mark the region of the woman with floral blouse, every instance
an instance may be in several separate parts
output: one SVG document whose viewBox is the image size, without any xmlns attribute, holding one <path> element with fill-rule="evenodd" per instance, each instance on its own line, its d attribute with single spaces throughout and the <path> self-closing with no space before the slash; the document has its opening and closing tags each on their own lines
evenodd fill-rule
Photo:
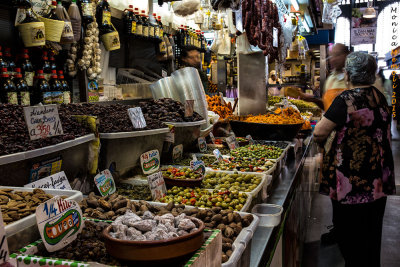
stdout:
<svg viewBox="0 0 400 267">
<path fill-rule="evenodd" d="M 391 147 L 391 113 L 384 95 L 373 86 L 377 65 L 375 59 L 370 55 L 359 52 L 354 52 L 347 56 L 345 68 L 345 79 L 349 88 L 334 99 L 332 104 L 315 128 L 314 137 L 317 142 L 322 143 L 326 141 L 329 145 L 325 144 L 326 151 L 324 157 L 320 192 L 330 196 L 333 206 L 333 222 L 335 229 L 335 237 L 345 261 L 347 267 L 380 267 L 380 259 L 382 224 L 386 202 L 386 195 L 395 194 L 394 165 Z"/>
</svg>

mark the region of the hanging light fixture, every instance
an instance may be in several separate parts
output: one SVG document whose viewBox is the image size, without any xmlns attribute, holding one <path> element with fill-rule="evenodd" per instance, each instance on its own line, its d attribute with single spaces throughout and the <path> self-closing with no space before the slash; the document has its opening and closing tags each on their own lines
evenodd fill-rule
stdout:
<svg viewBox="0 0 400 267">
<path fill-rule="evenodd" d="M 376 18 L 376 11 L 374 7 L 372 7 L 372 2 L 369 1 L 368 3 L 368 7 L 364 10 L 363 17 L 364 18 L 370 19 L 375 18 Z"/>
</svg>

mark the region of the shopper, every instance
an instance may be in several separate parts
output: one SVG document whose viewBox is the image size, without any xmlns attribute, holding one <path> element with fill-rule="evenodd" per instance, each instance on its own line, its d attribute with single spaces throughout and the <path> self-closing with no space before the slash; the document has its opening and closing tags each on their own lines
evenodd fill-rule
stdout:
<svg viewBox="0 0 400 267">
<path fill-rule="evenodd" d="M 335 236 L 347 267 L 375 267 L 380 266 L 380 259 L 382 223 L 386 202 L 386 196 L 395 193 L 394 172 L 394 166 L 391 145 L 391 125 L 390 110 L 383 94 L 371 85 L 375 82 L 376 62 L 372 56 L 360 52 L 350 53 L 346 60 L 345 71 L 345 80 L 348 85 L 348 90 L 344 91 L 336 98 L 314 130 L 314 139 L 320 143 L 325 142 L 332 134 L 334 138 L 324 157 L 322 171 L 323 175 L 320 187 L 320 193 L 331 196 L 333 207 L 333 222 L 335 230 Z"/>
<path fill-rule="evenodd" d="M 192 67 L 197 69 L 199 73 L 204 89 L 206 93 L 208 86 L 208 78 L 206 74 L 202 71 L 201 66 L 201 58 L 200 53 L 197 47 L 193 46 L 187 46 L 182 49 L 181 54 L 181 63 L 182 67 Z"/>
<path fill-rule="evenodd" d="M 278 96 L 282 93 L 280 93 L 280 87 L 281 81 L 278 77 L 277 79 L 276 71 L 274 70 L 272 70 L 269 75 L 270 76 L 268 80 L 268 84 L 271 85 L 278 85 L 275 87 L 269 87 L 268 90 L 268 95 L 271 96 Z"/>
</svg>

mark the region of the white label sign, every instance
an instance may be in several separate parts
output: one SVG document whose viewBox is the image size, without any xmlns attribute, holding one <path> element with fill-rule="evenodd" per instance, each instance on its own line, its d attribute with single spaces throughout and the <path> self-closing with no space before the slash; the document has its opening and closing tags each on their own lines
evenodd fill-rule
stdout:
<svg viewBox="0 0 400 267">
<path fill-rule="evenodd" d="M 141 166 L 144 174 L 149 174 L 154 172 L 158 170 L 160 165 L 160 158 L 159 151 L 157 150 L 152 150 L 142 154 L 140 158 Z"/>
<path fill-rule="evenodd" d="M 72 189 L 64 171 L 62 171 L 55 174 L 36 181 L 28 184 L 24 185 L 24 187 L 32 188 L 36 188 L 53 189 L 72 190 Z"/>
<path fill-rule="evenodd" d="M 169 131 L 166 135 L 164 139 L 165 142 L 174 143 L 175 141 L 175 126 L 171 125 L 168 125 L 167 123 L 168 129 L 169 127 Z"/>
<path fill-rule="evenodd" d="M 174 162 L 177 161 L 182 158 L 183 154 L 183 145 L 181 144 L 176 146 L 173 149 L 172 154 L 172 158 Z"/>
<path fill-rule="evenodd" d="M 254 145 L 255 143 L 251 135 L 247 135 L 246 138 L 249 142 L 249 144 Z"/>
<path fill-rule="evenodd" d="M 232 135 L 228 137 L 227 136 L 226 141 L 228 145 L 231 150 L 235 149 L 239 147 L 238 143 L 237 143 L 235 135 Z"/>
<path fill-rule="evenodd" d="M 43 203 L 36 208 L 36 215 L 37 225 L 42 239 L 47 251 L 52 252 L 61 249 L 71 243 L 83 229 L 84 223 L 81 209 L 76 201 L 63 199 L 59 196 L 57 196 Z"/>
<path fill-rule="evenodd" d="M 99 191 L 102 196 L 107 196 L 114 193 L 116 190 L 116 188 L 115 183 L 110 171 L 107 169 L 98 174 L 94 177 L 94 181 Z"/>
<path fill-rule="evenodd" d="M 213 144 L 215 144 L 215 138 L 212 132 L 210 132 L 209 135 L 211 139 Z"/>
<path fill-rule="evenodd" d="M 278 47 L 278 40 L 279 42 L 278 35 L 278 29 L 274 27 L 273 28 L 273 47 Z"/>
<path fill-rule="evenodd" d="M 157 172 L 148 176 L 147 175 L 148 182 L 151 192 L 153 200 L 157 200 L 165 196 L 166 192 L 167 192 L 165 182 L 162 174 L 159 170 L 159 172 Z"/>
<path fill-rule="evenodd" d="M 141 129 L 141 128 L 145 128 L 147 125 L 143 115 L 142 111 L 140 107 L 136 107 L 134 108 L 129 108 L 128 111 L 129 118 L 130 118 L 134 128 Z"/>
<path fill-rule="evenodd" d="M 198 173 L 202 175 L 202 179 L 204 176 L 206 171 L 204 162 L 200 160 L 192 160 L 190 163 L 190 167 L 193 171 Z"/>
<path fill-rule="evenodd" d="M 4 223 L 3 220 L 2 213 L 0 210 L 0 264 L 7 262 L 9 258 L 9 253 L 7 240 L 6 236 Z"/>
<path fill-rule="evenodd" d="M 207 145 L 206 141 L 204 137 L 199 137 L 198 140 L 198 145 L 200 152 L 202 152 L 203 153 L 207 151 Z"/>
<path fill-rule="evenodd" d="M 213 153 L 216 158 L 220 163 L 221 161 L 222 163 L 223 159 L 221 152 L 220 153 L 219 149 L 215 149 L 214 151 L 213 149 Z"/>
<path fill-rule="evenodd" d="M 28 128 L 30 139 L 33 140 L 55 136 L 63 134 L 63 131 L 58 112 L 57 105 L 45 105 L 43 106 L 34 106 L 24 107 L 24 114 L 26 123 Z"/>
</svg>

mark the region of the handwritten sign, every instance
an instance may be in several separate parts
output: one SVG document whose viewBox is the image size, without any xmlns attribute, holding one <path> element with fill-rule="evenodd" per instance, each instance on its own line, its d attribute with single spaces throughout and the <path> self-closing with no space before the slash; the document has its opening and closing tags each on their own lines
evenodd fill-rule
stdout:
<svg viewBox="0 0 400 267">
<path fill-rule="evenodd" d="M 159 172 L 157 172 L 148 176 L 147 175 L 148 182 L 151 192 L 153 200 L 157 200 L 165 196 L 166 192 L 167 192 L 165 182 L 162 174 L 159 170 Z"/>
<path fill-rule="evenodd" d="M 150 174 L 158 170 L 160 165 L 160 155 L 158 150 L 152 150 L 142 154 L 140 158 L 141 166 L 144 174 Z"/>
<path fill-rule="evenodd" d="M 226 141 L 228 145 L 231 150 L 238 148 L 239 146 L 237 141 L 235 135 L 232 135 L 228 137 L 227 136 Z"/>
<path fill-rule="evenodd" d="M 182 158 L 183 154 L 183 145 L 181 144 L 176 146 L 173 149 L 172 154 L 172 158 L 173 162 L 177 161 Z"/>
<path fill-rule="evenodd" d="M 215 138 L 212 132 L 210 132 L 209 135 L 211 139 L 213 144 L 215 144 Z"/>
<path fill-rule="evenodd" d="M 116 186 L 113 178 L 111 172 L 107 169 L 98 174 L 94 177 L 94 181 L 99 191 L 102 196 L 107 196 L 114 193 L 116 190 Z"/>
<path fill-rule="evenodd" d="M 131 121 L 133 125 L 133 127 L 138 129 L 145 128 L 147 125 L 145 119 L 143 115 L 142 110 L 140 107 L 137 107 L 133 108 L 129 108 L 128 110 L 128 114 Z"/>
<path fill-rule="evenodd" d="M 222 162 L 223 160 L 222 153 L 218 150 L 220 149 L 217 149 L 213 150 L 213 153 L 216 158 L 219 162 Z"/>
<path fill-rule="evenodd" d="M 166 135 L 164 139 L 165 142 L 174 143 L 175 141 L 175 126 L 167 124 L 168 128 L 169 128 L 169 132 Z"/>
<path fill-rule="evenodd" d="M 203 153 L 207 151 L 207 145 L 206 141 L 204 137 L 199 137 L 198 140 L 198 145 L 200 152 L 202 152 Z"/>
<path fill-rule="evenodd" d="M 30 139 L 33 140 L 55 136 L 64 134 L 58 112 L 57 105 L 45 105 L 43 106 L 34 106 L 24 107 L 24 114 L 26 123 L 28 128 Z"/>
<path fill-rule="evenodd" d="M 200 160 L 193 160 L 191 161 L 190 162 L 190 168 L 195 172 L 201 174 L 202 179 L 203 178 L 205 174 L 206 171 L 204 162 Z"/>
<path fill-rule="evenodd" d="M 251 135 L 247 135 L 246 138 L 249 142 L 249 144 L 254 145 L 255 143 L 255 142 L 252 137 Z"/>
<path fill-rule="evenodd" d="M 194 106 L 194 100 L 186 100 L 185 103 L 185 117 L 189 117 L 193 116 Z"/>
<path fill-rule="evenodd" d="M 367 8 L 353 8 L 352 11 L 351 35 L 351 45 L 366 44 L 375 44 L 376 42 L 377 19 L 378 18 L 372 18 L 367 20 L 363 18 L 363 15 L 366 9 Z"/>
<path fill-rule="evenodd" d="M 33 188 L 55 189 L 69 190 L 73 190 L 72 189 L 64 171 L 55 174 L 47 177 L 28 184 L 24 185 L 24 187 Z"/>
<path fill-rule="evenodd" d="M 2 264 L 8 261 L 9 257 L 8 243 L 7 242 L 4 224 L 1 210 L 0 212 L 0 264 Z"/>
<path fill-rule="evenodd" d="M 63 248 L 72 242 L 82 230 L 84 226 L 84 222 L 82 218 L 82 212 L 77 202 L 73 200 L 62 199 L 59 195 L 43 203 L 36 208 L 36 215 L 37 225 L 42 239 L 47 251 L 52 252 Z"/>
</svg>

